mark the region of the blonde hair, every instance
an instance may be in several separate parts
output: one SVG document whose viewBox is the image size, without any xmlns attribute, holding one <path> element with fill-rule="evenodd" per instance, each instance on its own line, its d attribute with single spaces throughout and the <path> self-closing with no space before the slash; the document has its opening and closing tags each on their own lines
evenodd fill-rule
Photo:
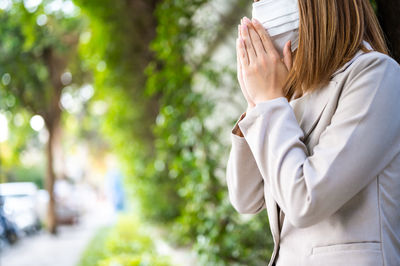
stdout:
<svg viewBox="0 0 400 266">
<path fill-rule="evenodd" d="M 299 37 L 299 43 L 292 69 L 289 74 L 285 87 L 285 93 L 288 100 L 292 99 L 293 95 L 301 95 L 307 91 L 314 90 L 325 84 L 330 80 L 333 73 L 351 59 L 359 49 L 368 52 L 367 48 L 363 44 L 363 39 L 371 45 L 373 49 L 384 54 L 388 54 L 388 50 L 385 41 L 383 33 L 369 0 L 298 0 L 300 16 Z"/>
</svg>

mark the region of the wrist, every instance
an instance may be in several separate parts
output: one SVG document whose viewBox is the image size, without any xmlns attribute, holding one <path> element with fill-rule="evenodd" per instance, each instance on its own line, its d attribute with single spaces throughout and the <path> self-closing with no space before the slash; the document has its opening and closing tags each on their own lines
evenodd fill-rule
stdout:
<svg viewBox="0 0 400 266">
<path fill-rule="evenodd" d="M 254 101 L 255 105 L 259 104 L 258 103 L 267 101 L 275 99 L 280 97 L 284 97 L 284 94 L 280 91 L 278 92 L 270 93 L 265 95 L 261 95 L 255 98 Z"/>
<path fill-rule="evenodd" d="M 247 106 L 246 113 L 247 113 L 256 106 L 254 105 L 256 104 L 250 104 Z"/>
</svg>

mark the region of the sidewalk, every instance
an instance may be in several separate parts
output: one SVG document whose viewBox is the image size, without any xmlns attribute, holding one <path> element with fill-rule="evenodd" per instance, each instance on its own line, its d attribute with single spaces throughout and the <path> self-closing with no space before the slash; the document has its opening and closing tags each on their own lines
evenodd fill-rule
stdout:
<svg viewBox="0 0 400 266">
<path fill-rule="evenodd" d="M 85 216 L 79 224 L 72 226 L 60 226 L 58 235 L 54 236 L 46 232 L 42 232 L 36 235 L 23 238 L 14 245 L 4 250 L 0 256 L 0 265 L 3 266 L 63 266 L 75 266 L 79 261 L 81 255 L 88 243 L 99 228 L 103 226 L 110 225 L 113 221 L 100 213 L 92 213 Z"/>
</svg>

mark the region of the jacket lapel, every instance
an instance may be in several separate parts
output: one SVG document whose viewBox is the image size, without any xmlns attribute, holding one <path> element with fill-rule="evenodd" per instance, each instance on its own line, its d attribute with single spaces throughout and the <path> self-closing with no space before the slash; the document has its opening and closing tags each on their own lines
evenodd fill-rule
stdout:
<svg viewBox="0 0 400 266">
<path fill-rule="evenodd" d="M 330 96 L 335 89 L 338 82 L 332 80 L 327 85 L 312 92 L 306 94 L 299 98 L 289 101 L 294 111 L 297 120 L 304 133 L 304 141 L 306 141 L 318 122 L 329 100 Z"/>
<path fill-rule="evenodd" d="M 361 50 L 359 50 L 352 59 L 347 62 L 332 75 L 332 78 L 326 86 L 317 89 L 312 92 L 306 94 L 299 98 L 289 101 L 294 111 L 297 120 L 304 133 L 304 141 L 306 141 L 319 120 L 323 111 L 327 104 L 332 93 L 335 89 L 337 85 L 337 80 L 336 82 L 337 75 L 344 71 L 360 56 L 365 53 Z M 369 49 L 372 49 L 368 43 L 364 41 L 364 45 Z"/>
</svg>

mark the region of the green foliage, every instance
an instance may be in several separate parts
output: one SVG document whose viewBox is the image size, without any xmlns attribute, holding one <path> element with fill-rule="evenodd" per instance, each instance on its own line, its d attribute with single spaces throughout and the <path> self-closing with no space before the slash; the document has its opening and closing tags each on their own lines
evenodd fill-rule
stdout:
<svg viewBox="0 0 400 266">
<path fill-rule="evenodd" d="M 201 265 L 264 265 L 272 247 L 271 237 L 268 230 L 266 213 L 247 219 L 237 213 L 229 203 L 225 179 L 225 159 L 229 148 L 219 142 L 223 127 L 210 128 L 205 125 L 215 107 L 215 101 L 196 89 L 199 79 L 206 80 L 208 85 L 220 88 L 223 78 L 234 78 L 230 70 L 213 65 L 207 56 L 203 57 L 193 52 L 198 41 L 207 44 L 206 38 L 211 36 L 209 28 L 203 27 L 194 19 L 200 10 L 210 4 L 213 0 L 114 1 L 100 0 L 75 0 L 82 12 L 79 17 L 65 17 L 59 14 L 47 14 L 47 24 L 39 26 L 37 22 L 38 16 L 43 15 L 46 0 L 33 12 L 26 10 L 20 1 L 13 11 L 0 13 L 2 36 L 0 61 L 4 69 L 0 68 L 3 79 L 0 103 L 7 111 L 18 106 L 35 113 L 48 112 L 48 105 L 54 94 L 51 81 L 51 70 L 43 59 L 49 47 L 65 58 L 69 51 L 64 37 L 78 38 L 79 42 L 79 56 L 73 58 L 80 64 L 67 64 L 77 82 L 84 79 L 86 71 L 92 71 L 95 90 L 94 100 L 88 106 L 92 116 L 84 118 L 80 125 L 85 132 L 91 132 L 86 127 L 99 127 L 110 144 L 110 149 L 118 155 L 123 165 L 127 182 L 134 196 L 140 199 L 142 213 L 149 219 L 165 224 L 171 233 L 171 237 L 176 243 L 192 245 L 198 251 Z M 147 260 L 150 265 L 165 265 L 150 251 L 154 248 L 150 239 L 137 231 L 138 225 L 125 220 L 121 222 L 113 229 L 104 229 L 88 247 L 81 265 L 137 265 Z M 105 112 L 93 111 L 100 103 L 104 105 Z M 7 74 L 12 77 L 9 83 Z"/>
<path fill-rule="evenodd" d="M 370 0 L 371 3 L 376 13 L 377 9 L 376 0 Z"/>
<path fill-rule="evenodd" d="M 225 175 L 223 157 L 229 150 L 221 144 L 219 138 L 222 128 L 211 129 L 206 126 L 206 121 L 212 113 L 215 105 L 213 101 L 195 89 L 196 81 L 200 77 L 217 87 L 221 84 L 221 77 L 228 74 L 214 69 L 204 61 L 200 68 L 194 67 L 187 59 L 188 45 L 199 40 L 205 30 L 192 19 L 199 9 L 211 1 L 181 1 L 165 0 L 157 7 L 156 14 L 158 20 L 157 35 L 151 46 L 156 56 L 156 61 L 150 64 L 146 72 L 148 77 L 147 86 L 147 93 L 162 92 L 161 105 L 155 129 L 157 153 L 153 163 L 155 167 L 150 168 L 147 175 L 154 180 L 174 180 L 175 186 L 166 200 L 175 207 L 179 215 L 171 222 L 175 239 L 180 243 L 193 243 L 200 256 L 201 265 L 264 265 L 272 247 L 271 237 L 267 232 L 267 218 L 264 214 L 245 222 L 233 209 L 228 200 L 227 188 L 224 183 Z M 174 204 L 176 196 L 181 204 Z M 153 205 L 153 209 L 159 205 Z"/>
<path fill-rule="evenodd" d="M 231 70 L 214 66 L 207 59 L 192 53 L 198 41 L 207 44 L 205 38 L 211 35 L 209 28 L 204 28 L 194 18 L 199 10 L 210 4 L 212 0 L 189 0 L 138 1 L 134 9 L 130 3 L 122 1 L 75 0 L 89 19 L 89 28 L 84 35 L 90 37 L 81 46 L 81 54 L 89 69 L 93 70 L 96 93 L 96 100 L 107 102 L 107 111 L 102 117 L 102 131 L 123 163 L 127 183 L 141 204 L 141 212 L 147 218 L 167 225 L 171 237 L 176 243 L 193 245 L 198 252 L 202 265 L 264 265 L 272 249 L 272 242 L 265 213 L 246 220 L 233 209 L 229 202 L 225 180 L 225 157 L 230 148 L 221 144 L 219 137 L 224 128 L 209 129 L 205 124 L 212 113 L 215 105 L 214 101 L 195 89 L 198 80 L 203 79 L 216 88 L 222 84 L 221 80 L 226 77 L 235 78 Z"/>
<path fill-rule="evenodd" d="M 12 107 L 16 108 L 20 106 L 25 109 L 43 116 L 50 111 L 50 106 L 55 95 L 54 81 L 52 82 L 51 72 L 56 72 L 56 67 L 53 62 L 50 62 L 50 57 L 56 55 L 60 57 L 57 62 L 62 69 L 68 66 L 74 69 L 73 63 L 65 59 L 73 53 L 71 47 L 78 37 L 77 33 L 80 29 L 80 18 L 66 16 L 61 13 L 56 13 L 46 14 L 44 10 L 45 5 L 52 1 L 44 1 L 33 11 L 27 10 L 22 2 L 15 1 L 10 11 L 0 11 L 0 45 L 0 75 L 4 81 L 0 84 L 0 89 L 6 97 L 14 96 L 16 102 L 11 106 L 4 105 L 0 107 L 6 110 Z M 77 77 L 81 76 L 80 69 L 77 69 L 77 72 L 73 72 L 74 82 L 80 81 Z M 47 23 L 39 25 L 37 21 L 40 15 Z M 72 55 L 72 59 L 79 59 Z"/>
<path fill-rule="evenodd" d="M 99 126 L 106 139 L 121 161 L 134 195 L 140 198 L 146 203 L 141 206 L 151 206 L 155 204 L 161 208 L 141 208 L 150 216 L 154 216 L 153 210 L 176 217 L 175 209 L 164 200 L 170 190 L 175 186 L 169 182 L 158 182 L 149 179 L 145 172 L 149 166 L 149 160 L 155 155 L 154 140 L 152 129 L 157 114 L 159 110 L 158 95 L 151 97 L 145 94 L 146 77 L 143 72 L 152 57 L 148 47 L 155 34 L 155 19 L 153 15 L 153 1 L 116 1 L 78 0 L 73 1 L 80 6 L 83 12 L 90 19 L 89 27 L 83 34 L 85 41 L 81 43 L 80 52 L 88 68 L 92 70 L 94 75 L 94 86 L 96 90 L 94 101 L 103 101 L 108 108 L 104 114 L 94 115 L 94 120 L 100 121 Z"/>
<path fill-rule="evenodd" d="M 50 12 L 45 8 L 53 2 L 49 0 L 38 1 L 34 8 L 27 8 L 24 1 L 15 0 L 11 2 L 12 8 L 5 10 L 0 10 L 0 76 L 1 80 L 0 87 L 0 109 L 6 114 L 11 133 L 8 141 L 3 145 L 0 157 L 2 170 L 0 174 L 1 181 L 33 181 L 43 188 L 44 167 L 37 168 L 23 159 L 23 152 L 29 147 L 32 152 L 33 148 L 41 155 L 40 150 L 44 148 L 44 144 L 39 142 L 37 135 L 29 126 L 29 120 L 33 115 L 38 114 L 42 116 L 49 134 L 49 139 L 53 138 L 55 130 L 59 128 L 61 115 L 60 100 L 64 86 L 75 88 L 83 82 L 84 74 L 80 65 L 79 57 L 75 56 L 75 52 L 81 27 L 81 19 L 72 14 L 66 14 L 59 10 Z M 62 79 L 62 75 L 66 70 L 72 78 L 68 82 Z M 54 179 L 53 170 L 47 172 L 47 179 Z M 52 189 L 48 188 L 51 197 Z"/>
<path fill-rule="evenodd" d="M 37 133 L 30 127 L 29 122 L 32 115 L 28 112 L 24 110 L 20 110 L 19 112 L 12 112 L 8 110 L 5 113 L 7 120 L 11 122 L 8 124 L 9 132 L 13 133 L 8 135 L 8 139 L 6 143 L 2 144 L 1 157 L 1 165 L 7 169 L 20 164 L 21 160 L 21 155 L 28 145 L 39 147 L 41 143 L 38 143 L 37 137 Z M 5 110 L 10 109 L 14 109 L 16 102 L 15 98 L 12 94 L 8 94 L 0 90 L 0 105 L 0 109 Z M 7 104 L 7 96 L 9 100 L 10 99 L 14 99 L 11 104 Z M 4 98 L 1 97 L 4 95 Z"/>
<path fill-rule="evenodd" d="M 143 266 L 147 265 L 156 266 L 166 266 L 170 265 L 168 257 L 161 256 L 154 251 L 155 246 L 151 237 L 147 235 L 142 225 L 138 219 L 132 216 L 123 215 L 119 217 L 117 224 L 113 228 L 108 227 L 102 228 L 98 231 L 85 250 L 78 266 L 107 266 L 111 265 L 132 266 Z"/>
<path fill-rule="evenodd" d="M 8 173 L 8 177 L 6 181 L 9 182 L 31 182 L 35 183 L 38 187 L 39 188 L 43 189 L 44 187 L 44 171 L 43 167 L 38 166 L 26 167 L 20 166 L 16 166 L 18 167 L 13 167 Z"/>
</svg>

